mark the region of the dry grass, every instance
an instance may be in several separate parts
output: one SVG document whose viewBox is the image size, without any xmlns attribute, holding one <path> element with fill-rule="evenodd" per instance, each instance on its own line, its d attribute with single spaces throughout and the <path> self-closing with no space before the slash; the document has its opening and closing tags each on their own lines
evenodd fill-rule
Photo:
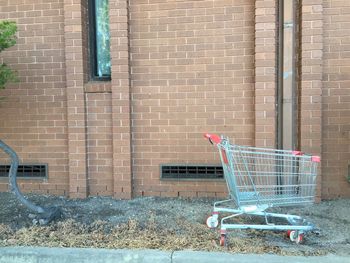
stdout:
<svg viewBox="0 0 350 263">
<path fill-rule="evenodd" d="M 217 231 L 210 230 L 203 224 L 183 222 L 179 220 L 178 224 L 182 224 L 183 231 L 179 232 L 169 229 L 161 229 L 152 217 L 147 223 L 142 227 L 137 220 L 130 220 L 125 224 L 114 226 L 102 221 L 97 221 L 90 225 L 85 225 L 70 219 L 65 221 L 55 223 L 48 226 L 34 226 L 17 230 L 13 230 L 6 225 L 0 224 L 0 246 L 34 246 L 57 247 L 74 247 L 115 248 L 144 249 L 158 249 L 171 251 L 189 249 L 193 250 L 212 251 L 223 251 L 235 253 L 263 253 L 286 254 L 280 248 L 265 244 L 263 237 L 265 233 L 257 231 L 250 231 L 247 237 L 240 237 L 230 236 L 228 248 L 223 248 L 218 245 L 219 235 Z"/>
<path fill-rule="evenodd" d="M 212 200 L 141 198 L 125 201 L 96 197 L 83 200 L 73 200 L 48 196 L 36 195 L 30 196 L 37 204 L 61 206 L 64 215 L 60 222 L 54 222 L 48 226 L 33 226 L 27 210 L 16 201 L 13 195 L 6 193 L 0 193 L 0 246 L 31 246 L 64 247 L 126 248 L 139 248 L 158 249 L 170 251 L 188 249 L 210 251 L 223 251 L 235 253 L 269 253 L 287 255 L 316 255 L 329 253 L 349 255 L 349 208 L 350 202 L 346 200 L 340 200 L 325 202 L 302 210 L 298 208 L 292 210 L 288 209 L 287 213 L 304 215 L 322 229 L 320 237 L 309 232 L 307 236 L 305 245 L 297 245 L 288 240 L 283 238 L 283 233 L 271 231 L 243 230 L 233 230 L 228 233 L 228 248 L 219 247 L 219 232 L 208 229 L 204 222 L 212 210 Z M 265 223 L 263 218 L 242 216 L 232 219 L 232 223 L 249 224 L 256 224 Z"/>
</svg>

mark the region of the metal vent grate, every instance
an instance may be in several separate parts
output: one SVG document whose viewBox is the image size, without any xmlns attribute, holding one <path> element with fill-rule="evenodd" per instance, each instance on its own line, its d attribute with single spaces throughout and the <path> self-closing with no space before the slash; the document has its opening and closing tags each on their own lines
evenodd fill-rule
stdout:
<svg viewBox="0 0 350 263">
<path fill-rule="evenodd" d="M 206 165 L 161 165 L 161 178 L 164 179 L 222 179 L 223 177 L 223 170 L 222 166 Z"/>
<path fill-rule="evenodd" d="M 20 178 L 43 178 L 47 177 L 48 164 L 22 164 L 18 166 L 17 177 Z M 0 178 L 9 176 L 10 165 L 0 165 Z"/>
</svg>

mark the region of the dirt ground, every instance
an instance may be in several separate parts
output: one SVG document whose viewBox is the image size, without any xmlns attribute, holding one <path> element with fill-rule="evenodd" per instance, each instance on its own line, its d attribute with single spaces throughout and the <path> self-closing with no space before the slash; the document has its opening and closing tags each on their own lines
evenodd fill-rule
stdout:
<svg viewBox="0 0 350 263">
<path fill-rule="evenodd" d="M 305 245 L 297 245 L 286 238 L 285 233 L 269 231 L 243 230 L 230 231 L 228 235 L 228 244 L 227 248 L 219 246 L 219 231 L 208 229 L 205 224 L 206 217 L 211 214 L 214 199 L 191 199 L 146 197 L 125 201 L 117 200 L 107 197 L 93 197 L 83 200 L 71 200 L 63 197 L 40 195 L 32 195 L 26 196 L 34 203 L 43 206 L 59 206 L 62 211 L 62 218 L 45 226 L 34 225 L 30 216 L 31 212 L 18 202 L 12 193 L 0 193 L 0 246 L 33 246 L 66 247 L 130 248 L 148 248 L 166 250 L 181 250 L 186 249 L 212 251 L 228 251 L 234 253 L 270 253 L 286 255 L 318 255 L 330 253 L 341 255 L 350 255 L 350 199 L 328 201 L 302 208 L 279 208 L 277 212 L 289 213 L 303 216 L 315 224 L 321 233 L 309 233 L 306 237 Z M 245 217 L 237 219 L 240 223 L 250 223 L 257 219 Z"/>
</svg>

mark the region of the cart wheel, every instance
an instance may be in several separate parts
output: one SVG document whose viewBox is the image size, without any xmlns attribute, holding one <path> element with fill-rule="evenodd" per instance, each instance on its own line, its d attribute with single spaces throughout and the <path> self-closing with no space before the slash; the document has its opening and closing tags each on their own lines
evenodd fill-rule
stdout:
<svg viewBox="0 0 350 263">
<path fill-rule="evenodd" d="M 220 246 L 222 246 L 226 247 L 227 245 L 227 241 L 226 234 L 221 234 L 220 241 Z"/>
<path fill-rule="evenodd" d="M 292 230 L 287 230 L 285 234 L 285 237 L 289 239 L 290 239 L 290 237 Z"/>
<path fill-rule="evenodd" d="M 206 221 L 206 225 L 210 228 L 215 228 L 217 227 L 219 223 L 218 221 L 218 217 L 213 215 L 211 216 L 209 216 Z"/>
<path fill-rule="evenodd" d="M 298 244 L 303 244 L 305 241 L 304 235 L 305 234 L 302 233 L 298 234 L 298 235 L 295 241 L 297 245 Z"/>
<path fill-rule="evenodd" d="M 288 236 L 289 234 L 289 239 L 293 242 L 295 242 L 297 240 L 298 236 L 298 232 L 294 230 L 288 230 L 287 233 Z"/>
</svg>

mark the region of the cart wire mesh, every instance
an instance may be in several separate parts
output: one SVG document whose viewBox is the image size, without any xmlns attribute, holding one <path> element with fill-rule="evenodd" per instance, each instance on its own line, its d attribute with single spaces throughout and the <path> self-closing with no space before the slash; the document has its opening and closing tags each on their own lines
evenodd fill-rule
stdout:
<svg viewBox="0 0 350 263">
<path fill-rule="evenodd" d="M 228 141 L 222 141 L 219 145 L 221 159 L 224 170 L 224 174 L 231 198 L 234 199 L 238 206 L 261 205 L 267 205 L 270 207 L 300 205 L 309 204 L 314 202 L 316 184 L 317 166 L 318 162 L 313 161 L 313 156 L 302 155 L 297 152 L 272 149 L 241 146 L 228 144 Z"/>
</svg>

